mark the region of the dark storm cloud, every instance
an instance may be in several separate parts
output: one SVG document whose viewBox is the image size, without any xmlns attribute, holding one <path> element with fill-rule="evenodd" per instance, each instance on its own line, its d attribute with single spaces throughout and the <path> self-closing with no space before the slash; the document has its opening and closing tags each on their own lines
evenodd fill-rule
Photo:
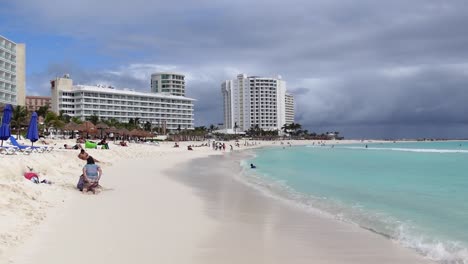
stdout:
<svg viewBox="0 0 468 264">
<path fill-rule="evenodd" d="M 25 29 L 51 32 L 72 37 L 78 41 L 96 43 L 100 54 L 116 59 L 115 66 L 92 71 L 59 62 L 57 67 L 51 65 L 45 72 L 31 74 L 27 85 L 32 88 L 31 82 L 45 82 L 55 75 L 70 71 L 74 79 L 82 83 L 106 82 L 118 87 L 128 87 L 143 90 L 147 89 L 150 72 L 167 67 L 187 73 L 187 94 L 197 99 L 196 110 L 197 125 L 222 122 L 220 84 L 225 79 L 234 78 L 237 73 L 245 72 L 252 75 L 282 76 L 287 82 L 289 90 L 296 95 L 296 119 L 307 128 L 318 132 L 340 128 L 345 136 L 358 137 L 362 135 L 375 137 L 438 136 L 468 137 L 467 125 L 468 73 L 468 37 L 465 27 L 468 23 L 468 8 L 464 1 L 399 0 L 395 1 L 245 1 L 174 1 L 169 4 L 162 1 L 58 1 L 46 0 L 34 2 L 19 0 L 10 4 L 17 7 L 11 12 L 26 20 Z"/>
</svg>

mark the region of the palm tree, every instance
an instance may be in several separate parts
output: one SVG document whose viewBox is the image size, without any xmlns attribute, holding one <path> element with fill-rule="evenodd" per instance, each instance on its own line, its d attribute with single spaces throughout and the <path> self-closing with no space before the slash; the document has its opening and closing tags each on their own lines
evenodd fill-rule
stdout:
<svg viewBox="0 0 468 264">
<path fill-rule="evenodd" d="M 144 125 L 144 130 L 147 131 L 151 131 L 152 127 L 152 126 L 151 122 L 147 121 L 146 121 Z"/>
<path fill-rule="evenodd" d="M 110 127 L 120 127 L 121 125 L 121 123 L 115 118 L 109 118 L 111 119 L 104 120 L 104 124 L 105 123 Z"/>
<path fill-rule="evenodd" d="M 49 130 L 52 126 L 53 127 L 57 129 L 61 129 L 64 127 L 65 123 L 53 112 L 49 112 L 51 111 L 47 112 L 44 122 L 46 128 L 46 132 L 49 132 Z"/>
<path fill-rule="evenodd" d="M 38 116 L 42 116 L 44 119 L 46 115 L 49 110 L 49 104 L 47 104 L 47 105 L 39 107 L 39 108 L 36 112 Z"/>
<path fill-rule="evenodd" d="M 84 122 L 78 117 L 73 117 L 72 116 L 71 121 L 77 124 L 81 124 Z"/>
<path fill-rule="evenodd" d="M 292 129 L 291 128 L 291 125 L 289 124 L 284 124 L 281 128 L 286 136 L 287 133 L 288 135 L 288 130 Z"/>
<path fill-rule="evenodd" d="M 209 132 L 212 132 L 218 129 L 218 127 L 217 127 L 213 124 L 212 123 L 209 127 Z"/>
<path fill-rule="evenodd" d="M 11 126 L 15 128 L 16 128 L 17 133 L 17 137 L 19 138 L 20 132 L 21 127 L 24 126 L 27 121 L 28 113 L 27 108 L 24 106 L 19 106 L 19 105 L 14 108 L 14 109 L 11 121 Z"/>
<path fill-rule="evenodd" d="M 92 115 L 87 118 L 87 121 L 89 121 L 95 125 L 98 123 L 100 118 L 95 114 Z"/>
<path fill-rule="evenodd" d="M 66 114 L 65 114 L 63 110 L 62 109 L 59 113 L 59 116 L 58 116 L 60 120 L 61 120 L 65 123 L 69 123 L 71 119 L 71 116 L 70 116 Z"/>
<path fill-rule="evenodd" d="M 139 119 L 138 117 L 134 119 L 134 124 L 136 128 L 139 128 L 140 126 L 140 117 Z"/>
<path fill-rule="evenodd" d="M 289 126 L 292 131 L 293 129 L 293 134 L 296 135 L 297 135 L 297 132 L 303 127 L 298 123 L 291 123 L 290 126 Z"/>
<path fill-rule="evenodd" d="M 239 127 L 236 121 L 235 123 L 234 128 L 235 136 L 237 134 L 237 130 Z"/>
</svg>

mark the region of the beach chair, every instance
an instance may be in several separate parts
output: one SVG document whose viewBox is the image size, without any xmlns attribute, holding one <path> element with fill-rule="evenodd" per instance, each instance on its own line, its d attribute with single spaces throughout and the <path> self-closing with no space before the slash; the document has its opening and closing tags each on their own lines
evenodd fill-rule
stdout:
<svg viewBox="0 0 468 264">
<path fill-rule="evenodd" d="M 17 154 L 15 149 L 13 148 L 6 147 L 2 147 L 1 149 L 0 147 L 0 154 L 3 155 L 15 155 Z"/>
<path fill-rule="evenodd" d="M 26 146 L 19 144 L 16 139 L 12 136 L 10 136 L 10 143 L 15 147 L 19 149 L 19 151 L 23 152 L 23 154 L 29 154 L 32 152 L 37 152 L 41 153 L 45 151 L 45 148 L 36 146 Z"/>
</svg>

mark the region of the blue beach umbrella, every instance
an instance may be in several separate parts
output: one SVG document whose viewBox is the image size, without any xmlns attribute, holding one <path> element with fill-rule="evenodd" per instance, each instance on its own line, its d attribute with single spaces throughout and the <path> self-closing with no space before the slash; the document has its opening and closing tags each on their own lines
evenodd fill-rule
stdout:
<svg viewBox="0 0 468 264">
<path fill-rule="evenodd" d="M 31 117 L 26 136 L 27 140 L 28 138 L 32 143 L 32 144 L 39 139 L 38 127 L 37 123 L 38 117 L 36 112 L 33 112 L 32 116 Z"/>
<path fill-rule="evenodd" d="M 11 135 L 10 128 L 10 123 L 12 115 L 13 109 L 11 105 L 9 104 L 7 105 L 6 105 L 3 112 L 2 123 L 0 129 L 0 140 L 2 140 L 1 145 L 2 146 L 3 146 L 3 142 L 4 140 L 8 140 Z"/>
</svg>

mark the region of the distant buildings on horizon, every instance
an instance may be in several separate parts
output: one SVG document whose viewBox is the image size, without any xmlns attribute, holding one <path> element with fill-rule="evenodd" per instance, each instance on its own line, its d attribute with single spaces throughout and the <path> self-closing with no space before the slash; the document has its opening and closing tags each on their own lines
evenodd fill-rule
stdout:
<svg viewBox="0 0 468 264">
<path fill-rule="evenodd" d="M 51 81 L 51 97 L 41 96 L 26 96 L 26 105 L 29 111 L 36 111 L 39 107 L 49 104 L 52 111 L 58 114 L 61 110 L 65 114 L 85 120 L 93 115 L 99 116 L 103 121 L 114 118 L 120 122 L 127 122 L 131 119 L 139 118 L 141 122 L 149 122 L 156 126 L 172 131 L 194 128 L 194 99 L 185 97 L 185 75 L 178 73 L 166 72 L 151 74 L 151 92 L 136 92 L 130 89 L 116 89 L 112 86 L 90 85 L 73 85 L 72 79 L 67 75 Z M 221 131 L 227 133 L 243 132 L 253 127 L 258 127 L 264 130 L 275 130 L 282 131 L 283 125 L 293 123 L 295 111 L 294 96 L 287 92 L 286 82 L 279 77 L 275 78 L 254 76 L 239 74 L 236 79 L 224 81 L 221 85 L 224 108 L 224 123 Z"/>
<path fill-rule="evenodd" d="M 127 89 L 119 90 L 109 86 L 73 85 L 72 79 L 67 75 L 51 81 L 51 97 L 43 96 L 25 96 L 25 63 L 26 59 L 25 44 L 18 44 L 0 35 L 0 105 L 8 104 L 26 106 L 28 111 L 37 111 L 41 106 L 50 105 L 52 111 L 57 113 L 61 111 L 70 116 L 83 120 L 95 114 L 104 120 L 114 118 L 120 122 L 127 122 L 131 119 L 139 118 L 141 122 L 149 122 L 169 130 L 194 129 L 194 99 L 186 97 L 185 78 L 183 74 L 171 72 L 152 73 L 150 81 L 150 92 L 137 92 Z M 253 76 L 239 74 L 236 79 L 224 81 L 221 85 L 224 107 L 224 126 L 225 132 L 244 131 L 257 126 L 264 130 L 281 130 L 283 126 L 294 122 L 294 98 L 292 94 L 287 93 L 286 84 L 280 77 L 276 78 Z"/>
<path fill-rule="evenodd" d="M 241 131 L 246 131 L 251 128 L 257 126 L 262 129 L 271 131 L 276 130 L 280 131 L 285 124 L 290 124 L 294 122 L 294 99 L 293 95 L 287 93 L 286 82 L 279 77 L 275 78 L 254 76 L 248 76 L 244 74 L 239 74 L 236 79 L 224 81 L 221 85 L 221 91 L 223 96 L 224 110 L 224 129 L 226 133 L 235 133 Z"/>
<path fill-rule="evenodd" d="M 10 104 L 25 106 L 25 91 L 26 83 L 25 74 L 26 52 L 25 44 L 18 44 L 0 35 L 0 105 Z"/>
<path fill-rule="evenodd" d="M 128 122 L 129 120 L 138 118 L 142 123 L 149 122 L 154 125 L 170 131 L 189 129 L 194 129 L 194 119 L 193 112 L 195 99 L 185 97 L 185 83 L 173 83 L 176 80 L 184 79 L 184 75 L 172 73 L 159 73 L 152 76 L 151 85 L 151 92 L 138 92 L 128 89 L 116 89 L 112 87 L 84 85 L 73 85 L 73 81 L 68 75 L 51 81 L 51 110 L 58 114 L 61 110 L 65 114 L 73 117 L 77 117 L 83 120 L 93 115 L 97 115 L 103 120 L 108 120 L 113 118 L 121 122 Z M 169 86 L 160 86 L 164 80 L 170 81 Z M 153 76 L 156 77 L 153 82 Z M 154 81 L 158 82 L 157 86 Z"/>
<path fill-rule="evenodd" d="M 50 107 L 51 103 L 51 97 L 49 96 L 26 96 L 26 101 L 25 105 L 28 111 L 32 112 L 36 111 L 41 107 L 49 105 Z"/>
</svg>

